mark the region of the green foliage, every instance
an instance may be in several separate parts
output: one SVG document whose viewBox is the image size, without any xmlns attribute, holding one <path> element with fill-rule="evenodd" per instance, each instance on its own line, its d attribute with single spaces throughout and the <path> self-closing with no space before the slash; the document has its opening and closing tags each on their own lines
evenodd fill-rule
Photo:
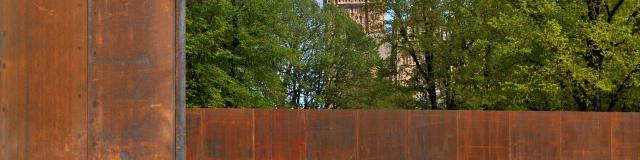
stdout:
<svg viewBox="0 0 640 160">
<path fill-rule="evenodd" d="M 638 25 L 638 13 L 640 9 L 640 3 L 636 1 L 553 1 L 549 0 L 535 1 L 531 0 L 509 1 L 460 0 L 446 1 L 403 1 L 389 1 L 388 9 L 397 14 L 389 21 L 392 26 L 390 34 L 402 34 L 402 30 L 409 30 L 407 37 L 415 37 L 415 41 L 408 41 L 396 36 L 388 36 L 391 42 L 398 43 L 402 46 L 415 46 L 415 51 L 404 49 L 400 53 L 430 53 L 433 57 L 433 75 L 422 74 L 425 79 L 415 85 L 422 86 L 433 83 L 440 92 L 437 96 L 438 108 L 457 109 L 520 110 L 571 110 L 594 111 L 638 111 L 638 101 L 634 98 L 640 91 L 638 84 L 640 66 Z M 427 63 L 424 58 L 418 57 L 418 61 Z M 432 37 L 446 33 L 446 37 Z"/>
<path fill-rule="evenodd" d="M 603 1 L 599 0 L 577 1 L 535 0 L 449 0 L 445 1 L 403 0 L 368 0 L 367 12 L 388 13 L 385 28 L 381 33 L 363 28 L 351 19 L 343 10 L 332 5 L 318 6 L 314 0 L 261 1 L 257 0 L 189 0 L 187 16 L 187 91 L 188 105 L 195 107 L 273 107 L 296 108 L 396 108 L 506 110 L 570 110 L 593 111 L 640 111 L 640 29 L 640 1 Z M 398 64 L 403 58 L 415 63 L 410 68 L 411 79 L 397 79 L 405 74 Z M 387 58 L 382 58 L 377 51 L 380 46 L 391 48 Z"/>
<path fill-rule="evenodd" d="M 364 33 L 362 28 L 339 9 L 328 6 L 321 9 L 314 0 L 259 1 L 253 0 L 193 0 L 188 2 L 187 23 L 187 101 L 189 106 L 196 107 L 274 107 L 297 108 L 369 108 L 385 106 L 394 106 L 395 101 L 411 101 L 407 96 L 389 96 L 403 94 L 389 80 L 375 77 L 375 70 L 383 62 L 377 54 L 375 41 Z"/>
</svg>

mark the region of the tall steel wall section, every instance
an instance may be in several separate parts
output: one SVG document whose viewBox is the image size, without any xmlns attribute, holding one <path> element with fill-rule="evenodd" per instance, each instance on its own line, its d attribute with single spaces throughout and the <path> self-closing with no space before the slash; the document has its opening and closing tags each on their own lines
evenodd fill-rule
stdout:
<svg viewBox="0 0 640 160">
<path fill-rule="evenodd" d="M 183 12 L 184 2 L 180 0 L 0 0 L 0 159 L 176 159 L 184 156 L 184 107 Z"/>
</svg>

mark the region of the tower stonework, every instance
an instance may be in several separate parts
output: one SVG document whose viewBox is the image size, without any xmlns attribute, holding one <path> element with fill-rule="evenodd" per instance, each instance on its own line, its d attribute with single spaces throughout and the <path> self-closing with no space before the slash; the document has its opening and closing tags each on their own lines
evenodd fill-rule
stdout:
<svg viewBox="0 0 640 160">
<path fill-rule="evenodd" d="M 380 41 L 383 35 L 384 23 L 385 18 L 383 13 L 374 8 L 380 7 L 382 2 L 374 0 L 324 0 L 324 4 L 332 4 L 337 6 L 337 7 L 345 9 L 346 13 L 356 22 L 362 26 L 365 31 L 371 36 L 377 39 L 376 41 L 382 44 L 378 44 L 378 52 L 381 57 L 389 60 L 394 63 L 396 75 L 391 79 L 401 85 L 407 85 L 407 81 L 411 79 L 414 72 L 415 64 L 410 57 L 405 54 L 400 54 L 394 57 L 390 57 L 391 53 L 391 44 Z M 394 59 L 387 59 L 392 58 Z"/>
<path fill-rule="evenodd" d="M 367 33 L 378 32 L 382 31 L 384 24 L 384 14 L 380 12 L 375 12 L 373 8 L 378 2 L 371 2 L 374 0 L 325 0 L 324 3 L 327 4 L 333 4 L 339 7 L 344 9 L 350 17 L 364 28 Z"/>
</svg>

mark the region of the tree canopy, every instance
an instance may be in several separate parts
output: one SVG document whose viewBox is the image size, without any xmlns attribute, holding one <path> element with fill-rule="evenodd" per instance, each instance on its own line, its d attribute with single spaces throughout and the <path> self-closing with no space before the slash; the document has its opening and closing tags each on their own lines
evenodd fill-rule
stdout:
<svg viewBox="0 0 640 160">
<path fill-rule="evenodd" d="M 188 105 L 194 107 L 239 107 L 296 108 L 396 108 L 421 109 L 535 110 L 620 111 L 640 111 L 640 1 L 607 1 L 597 0 L 575 1 L 551 0 L 368 0 L 367 12 L 387 13 L 384 29 L 374 33 L 366 31 L 340 8 L 329 4 L 320 7 L 314 0 L 261 1 L 257 0 L 189 0 L 187 6 L 187 91 Z M 398 57 L 406 57 L 412 62 L 410 79 L 400 81 L 394 78 L 403 72 L 398 72 Z M 378 47 L 390 47 L 390 55 L 383 58 L 378 52 Z"/>
</svg>

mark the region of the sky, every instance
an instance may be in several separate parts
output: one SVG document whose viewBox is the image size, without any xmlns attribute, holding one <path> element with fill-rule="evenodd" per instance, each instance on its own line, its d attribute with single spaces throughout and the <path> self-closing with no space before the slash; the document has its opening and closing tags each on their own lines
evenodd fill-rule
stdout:
<svg viewBox="0 0 640 160">
<path fill-rule="evenodd" d="M 323 0 L 316 0 L 316 1 L 321 7 L 323 4 Z"/>
</svg>

